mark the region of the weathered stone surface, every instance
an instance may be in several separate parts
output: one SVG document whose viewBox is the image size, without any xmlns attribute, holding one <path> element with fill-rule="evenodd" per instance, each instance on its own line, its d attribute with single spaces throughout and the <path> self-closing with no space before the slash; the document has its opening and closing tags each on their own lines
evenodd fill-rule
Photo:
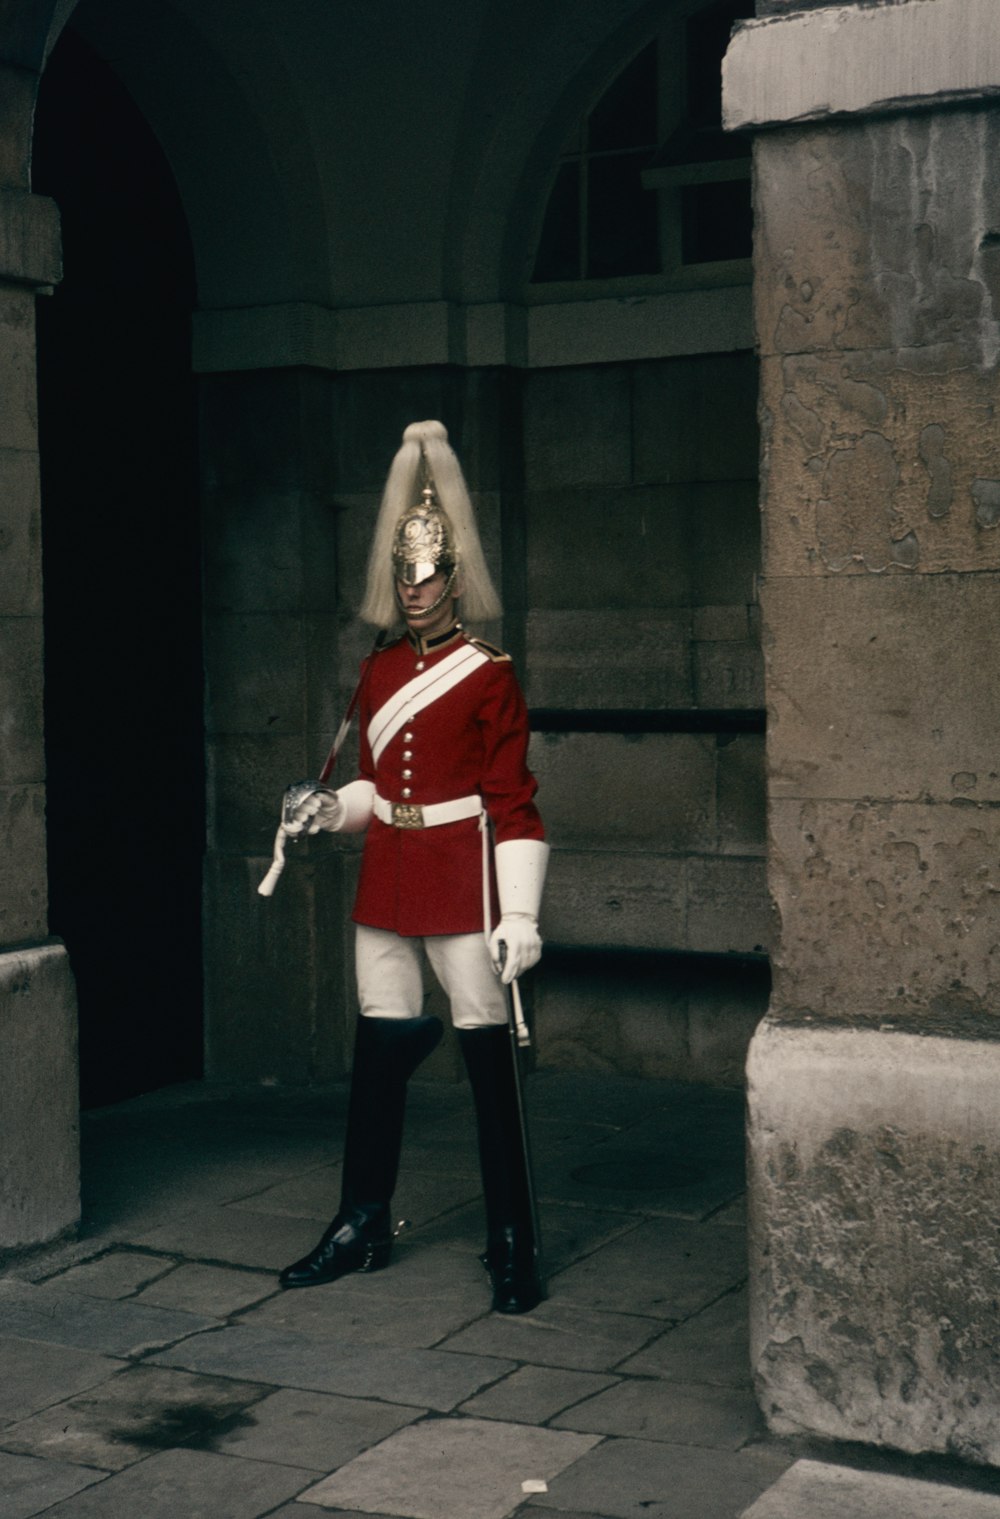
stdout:
<svg viewBox="0 0 1000 1519">
<path fill-rule="evenodd" d="M 617 366 L 595 366 L 560 370 L 540 370 L 527 374 L 524 395 L 524 440 L 526 477 L 534 490 L 552 486 L 595 485 L 612 486 L 630 483 L 631 471 L 629 375 L 625 368 Z"/>
<path fill-rule="evenodd" d="M 739 27 L 724 63 L 725 122 L 730 128 L 780 124 L 843 113 L 880 112 L 916 102 L 987 99 L 995 95 L 1000 44 L 992 24 L 995 14 L 989 0 L 941 0 L 903 15 L 875 0 L 836 5 L 827 0 L 757 0 L 757 16 L 782 21 L 780 25 L 762 19 Z M 789 13 L 823 8 L 822 19 Z M 967 35 L 973 46 L 954 46 L 958 35 Z"/>
<path fill-rule="evenodd" d="M 1000 1519 L 1000 1497 L 882 1472 L 860 1471 L 811 1460 L 796 1461 L 739 1519 L 800 1519 L 804 1513 L 818 1517 L 850 1514 L 851 1519 L 943 1519 Z"/>
<path fill-rule="evenodd" d="M 709 1236 L 694 1223 L 673 1219 L 662 1219 L 643 1223 L 628 1235 L 605 1246 L 598 1256 L 581 1261 L 559 1275 L 560 1305 L 586 1305 L 592 1310 L 608 1310 L 656 1319 L 679 1319 L 689 1316 L 741 1281 L 747 1272 L 743 1244 L 736 1231 L 720 1230 Z M 615 1268 L 627 1261 L 628 1270 Z"/>
<path fill-rule="evenodd" d="M 528 605 L 537 609 L 591 609 L 598 615 L 625 607 L 674 607 L 750 602 L 753 594 L 753 577 L 759 562 L 759 516 L 756 482 L 712 481 L 614 488 L 580 487 L 530 491 L 526 503 L 528 547 L 527 583 Z"/>
<path fill-rule="evenodd" d="M 932 348 L 938 368 L 993 366 L 997 352 L 996 272 L 982 256 L 982 230 L 997 214 L 997 188 L 989 167 L 995 156 L 998 125 L 992 116 L 957 111 L 952 114 L 902 115 L 861 124 L 831 125 L 768 137 L 756 145 L 755 301 L 759 343 L 763 354 L 883 349 L 902 352 Z M 914 228 L 914 195 L 920 198 L 919 224 Z"/>
<path fill-rule="evenodd" d="M 1000 575 L 945 576 L 906 579 L 770 582 L 765 594 L 769 700 L 773 716 L 767 742 L 773 797 L 852 798 L 930 800 L 962 805 L 1000 800 L 1000 765 L 997 761 L 996 730 L 1000 704 L 993 675 L 1000 652 L 995 609 L 1000 588 Z M 822 628 L 822 647 L 802 630 Z"/>
<path fill-rule="evenodd" d="M 226 1328 L 214 1334 L 199 1335 L 155 1358 L 155 1363 L 227 1377 L 234 1376 L 320 1392 L 330 1392 L 350 1397 L 374 1398 L 407 1406 L 449 1411 L 486 1385 L 514 1369 L 510 1361 L 471 1355 L 453 1356 L 427 1349 L 400 1350 L 369 1346 L 341 1346 L 334 1335 L 327 1338 L 257 1329 L 240 1325 Z"/>
<path fill-rule="evenodd" d="M 0 614 L 21 617 L 41 614 L 41 558 L 38 459 L 33 451 L 0 448 Z"/>
<path fill-rule="evenodd" d="M 347 906 L 339 894 L 338 856 L 331 851 L 325 863 L 306 858 L 290 859 L 275 894 L 265 901 L 255 890 L 270 864 L 269 856 L 245 859 L 221 856 L 211 863 L 206 877 L 206 910 L 212 925 L 206 992 L 213 1013 L 206 1040 L 207 1067 L 214 1075 L 299 1082 L 337 1078 L 345 1069 L 353 1001 L 348 1011 L 348 967 L 345 959 Z"/>
<path fill-rule="evenodd" d="M 635 460 L 634 477 L 640 483 L 731 479 L 756 481 L 759 441 L 755 407 L 758 378 L 752 353 L 725 353 L 636 365 L 634 375 Z"/>
<path fill-rule="evenodd" d="M 36 784 L 0 788 L 0 940 L 12 944 L 37 942 L 46 938 L 48 923 L 48 900 L 46 876 L 45 801 L 43 786 Z"/>
<path fill-rule="evenodd" d="M 213 1327 L 212 1321 L 200 1315 L 125 1302 L 83 1297 L 55 1286 L 29 1284 L 10 1279 L 0 1280 L 0 1309 L 8 1331 L 21 1338 L 84 1349 L 101 1350 L 110 1355 L 127 1356 L 138 1354 Z"/>
<path fill-rule="evenodd" d="M 11 616 L 0 619 L 0 706 L 4 719 L 4 742 L 0 756 L 0 786 L 28 785 L 42 781 L 45 767 L 41 725 L 42 701 L 42 626 L 40 616 Z"/>
<path fill-rule="evenodd" d="M 828 352 L 767 357 L 762 363 L 762 403 L 768 412 L 767 531 L 767 575 L 851 575 L 994 570 L 1000 562 L 995 496 L 1000 473 L 1000 447 L 993 419 L 999 392 L 994 368 L 949 366 L 933 347 L 906 352 Z"/>
<path fill-rule="evenodd" d="M 34 290 L 9 287 L 0 288 L 0 393 L 4 398 L 4 405 L 0 412 L 0 448 L 33 452 L 38 448 Z"/>
<path fill-rule="evenodd" d="M 89 1350 L 6 1334 L 0 1340 L 3 1355 L 4 1377 L 0 1389 L 0 1421 L 5 1426 L 24 1419 L 83 1390 L 104 1384 L 126 1365 L 123 1361 Z"/>
<path fill-rule="evenodd" d="M 397 1408 L 384 1403 L 281 1388 L 253 1406 L 247 1417 L 234 1428 L 220 1431 L 213 1441 L 213 1449 L 254 1461 L 271 1462 L 326 1473 L 342 1465 L 422 1415 L 422 1410 Z"/>
<path fill-rule="evenodd" d="M 48 1241 L 74 1226 L 79 1216 L 79 1133 L 75 994 L 68 959 L 60 945 L 11 952 L 0 956 L 0 1152 L 5 1157 L 0 1185 L 0 1250 L 23 1247 Z"/>
<path fill-rule="evenodd" d="M 469 1401 L 458 1411 L 479 1418 L 494 1418 L 522 1423 L 545 1423 L 555 1414 L 591 1395 L 613 1385 L 616 1379 L 608 1375 L 563 1369 L 528 1365 Z"/>
<path fill-rule="evenodd" d="M 589 611 L 530 611 L 527 620 L 526 693 L 530 706 L 543 708 L 608 709 L 686 708 L 692 704 L 689 617 L 682 608 L 673 613 L 655 608 L 637 608 L 632 612 L 604 611 L 597 617 Z"/>
<path fill-rule="evenodd" d="M 882 1443 L 909 1451 L 935 1450 L 994 1465 L 1000 1460 L 1000 1367 L 996 1355 L 996 1285 L 1000 1264 L 997 1230 L 1000 1123 L 995 1095 L 1000 1068 L 1000 1046 L 992 1043 L 880 1033 L 781 1028 L 765 1023 L 751 1046 L 748 1070 L 751 1156 L 751 1344 L 758 1394 L 772 1429 L 808 1428 L 838 1438 Z"/>
<path fill-rule="evenodd" d="M 614 948 L 687 948 L 687 879 L 685 859 L 677 857 L 559 849 L 550 858 L 542 925 L 545 936 L 556 944 Z"/>
<path fill-rule="evenodd" d="M 62 279 L 60 216 L 56 203 L 48 197 L 26 192 L 5 181 L 5 186 L 0 193 L 0 278 L 36 287 L 53 286 Z M 21 88 L 27 88 L 27 81 L 22 81 Z M 5 78 L 5 94 L 8 82 Z"/>
<path fill-rule="evenodd" d="M 569 1467 L 597 1443 L 597 1438 L 498 1422 L 468 1419 L 422 1422 L 397 1433 L 300 1496 L 301 1502 L 339 1510 L 352 1506 L 366 1512 L 409 1516 L 413 1519 L 502 1519 L 524 1500 L 520 1482 L 526 1476 L 547 1480 Z"/>
<path fill-rule="evenodd" d="M 296 1495 L 314 1474 L 294 1467 L 261 1463 L 190 1449 L 182 1448 L 160 1452 L 90 1487 L 62 1506 L 65 1519 L 102 1519 L 110 1513 L 145 1515 L 145 1519 L 177 1519 L 178 1514 L 212 1515 L 214 1519 L 253 1519 L 272 1512 L 277 1504 Z"/>
<path fill-rule="evenodd" d="M 1000 992 L 1000 952 L 996 931 L 998 813 L 991 806 L 812 802 L 773 802 L 770 883 L 782 926 L 775 966 L 774 1010 L 780 1015 L 885 1024 L 963 1036 L 992 1036 L 997 1027 Z"/>
<path fill-rule="evenodd" d="M 539 782 L 539 795 L 549 839 L 563 847 L 642 848 L 677 852 L 711 850 L 716 844 L 716 743 L 713 735 L 653 734 L 550 733 L 533 735 L 528 760 Z"/>
<path fill-rule="evenodd" d="M 772 943 L 772 931 L 766 897 L 764 860 L 752 857 L 719 856 L 691 858 L 688 867 L 687 925 L 685 947 L 698 952 L 724 954 L 764 954 Z"/>
<path fill-rule="evenodd" d="M 5 1519 L 27 1519 L 50 1508 L 61 1500 L 100 1480 L 103 1474 L 66 1463 L 39 1460 L 32 1457 L 0 1452 L 0 1488 L 3 1492 Z"/>
<path fill-rule="evenodd" d="M 671 1328 L 619 1366 L 622 1372 L 656 1376 L 672 1381 L 695 1381 L 724 1386 L 748 1387 L 750 1379 L 750 1361 L 747 1334 L 747 1302 L 745 1289 L 726 1295 L 684 1323 Z"/>
<path fill-rule="evenodd" d="M 766 965 L 671 955 L 557 954 L 551 950 L 545 955 L 533 989 L 539 1060 L 547 1066 L 566 1070 L 616 1072 L 660 1079 L 692 1080 L 717 1085 L 741 1085 L 747 1045 L 766 1008 L 770 981 Z"/>
<path fill-rule="evenodd" d="M 761 859 L 730 856 L 705 857 L 559 849 L 550 860 L 542 923 L 545 936 L 558 945 L 613 949 L 667 949 L 711 953 L 758 953 L 768 944 L 770 935 L 764 890 L 764 863 Z"/>
<path fill-rule="evenodd" d="M 337 573 L 336 534 L 339 515 L 327 491 L 244 487 L 236 491 L 210 491 L 206 492 L 205 559 L 206 587 L 210 592 L 209 612 L 284 613 L 297 617 L 303 611 L 330 611 L 337 600 Z"/>
<path fill-rule="evenodd" d="M 444 1342 L 443 1350 L 497 1356 L 578 1371 L 605 1372 L 651 1337 L 657 1325 L 648 1318 L 621 1312 L 598 1310 L 562 1300 L 561 1275 L 557 1280 L 554 1299 L 541 1303 L 530 1314 L 516 1317 L 488 1313 Z M 577 1428 L 595 1428 L 581 1424 Z"/>
<path fill-rule="evenodd" d="M 600 1515 L 609 1519 L 693 1519 L 730 1519 L 770 1485 L 790 1462 L 774 1452 L 751 1448 L 737 1453 L 686 1446 L 659 1446 L 640 1440 L 610 1438 L 576 1462 L 572 1468 L 549 1483 L 549 1492 L 533 1500 L 533 1506 L 546 1513 L 557 1512 L 571 1519 Z"/>
<path fill-rule="evenodd" d="M 717 740 L 717 791 L 718 847 L 721 852 L 745 855 L 764 855 L 766 848 L 766 820 L 765 743 L 763 734 L 721 735 Z"/>
<path fill-rule="evenodd" d="M 268 1387 L 145 1366 L 133 1366 L 99 1386 L 2 1430 L 3 1447 L 11 1451 L 115 1471 L 148 1457 L 151 1451 L 197 1438 L 213 1441 L 231 1426 L 252 1423 L 248 1410 L 270 1393 Z M 297 1464 L 291 1454 L 284 1464 Z"/>
<path fill-rule="evenodd" d="M 676 1445 L 705 1446 L 735 1452 L 763 1432 L 761 1417 L 749 1389 L 741 1390 L 632 1379 L 586 1400 L 552 1421 L 554 1427 L 596 1432 L 605 1435 L 634 1437 Z"/>
</svg>

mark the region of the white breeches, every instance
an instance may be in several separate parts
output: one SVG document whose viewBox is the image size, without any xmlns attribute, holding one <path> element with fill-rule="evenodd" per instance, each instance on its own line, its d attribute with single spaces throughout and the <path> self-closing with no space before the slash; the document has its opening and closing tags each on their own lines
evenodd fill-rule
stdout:
<svg viewBox="0 0 1000 1519">
<path fill-rule="evenodd" d="M 391 1018 L 415 1018 L 423 1014 L 424 991 L 421 949 L 425 950 L 435 976 L 449 999 L 454 1027 L 464 1029 L 507 1023 L 506 994 L 492 967 L 483 933 L 431 936 L 422 939 L 403 937 L 393 932 L 356 925 L 356 972 L 361 1015 Z"/>
</svg>

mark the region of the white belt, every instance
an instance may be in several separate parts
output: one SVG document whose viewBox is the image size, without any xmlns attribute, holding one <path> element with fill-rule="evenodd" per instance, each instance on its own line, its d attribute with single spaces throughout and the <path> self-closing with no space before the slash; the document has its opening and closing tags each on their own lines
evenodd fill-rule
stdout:
<svg viewBox="0 0 1000 1519">
<path fill-rule="evenodd" d="M 385 824 L 402 829 L 416 829 L 441 825 L 479 816 L 483 809 L 482 796 L 472 795 L 441 803 L 421 805 L 402 802 L 392 803 L 375 794 L 373 808 L 375 817 Z"/>
</svg>

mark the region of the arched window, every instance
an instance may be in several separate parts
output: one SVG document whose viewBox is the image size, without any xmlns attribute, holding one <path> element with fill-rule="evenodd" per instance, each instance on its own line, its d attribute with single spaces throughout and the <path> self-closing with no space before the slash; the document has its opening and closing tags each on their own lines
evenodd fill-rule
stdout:
<svg viewBox="0 0 1000 1519">
<path fill-rule="evenodd" d="M 532 284 L 654 278 L 691 284 L 706 274 L 748 278 L 751 249 L 750 148 L 747 140 L 724 133 L 721 124 L 721 63 L 734 23 L 754 15 L 753 0 L 719 0 L 675 17 L 622 70 L 580 122 L 560 157 L 543 221 L 532 277 Z"/>
</svg>

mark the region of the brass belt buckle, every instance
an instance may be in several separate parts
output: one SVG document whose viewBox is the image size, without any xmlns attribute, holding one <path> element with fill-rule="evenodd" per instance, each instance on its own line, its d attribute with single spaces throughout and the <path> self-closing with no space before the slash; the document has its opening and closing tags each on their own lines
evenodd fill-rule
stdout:
<svg viewBox="0 0 1000 1519">
<path fill-rule="evenodd" d="M 393 803 L 392 808 L 392 823 L 394 827 L 401 829 L 419 829 L 424 827 L 423 809 L 419 804 Z"/>
</svg>

